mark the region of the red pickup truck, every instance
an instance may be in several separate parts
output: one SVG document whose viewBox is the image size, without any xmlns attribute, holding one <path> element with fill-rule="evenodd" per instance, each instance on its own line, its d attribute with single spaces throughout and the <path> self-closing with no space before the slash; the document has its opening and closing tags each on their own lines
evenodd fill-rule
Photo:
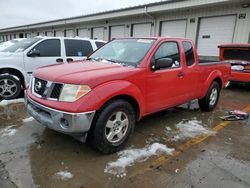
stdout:
<svg viewBox="0 0 250 188">
<path fill-rule="evenodd" d="M 71 135 L 84 142 L 87 141 L 94 145 L 97 149 L 105 153 L 110 153 L 120 150 L 124 145 L 134 130 L 135 122 L 147 115 L 185 103 L 193 99 L 199 99 L 199 105 L 202 110 L 209 111 L 214 109 L 219 99 L 220 91 L 227 82 L 230 75 L 230 64 L 215 62 L 199 64 L 196 50 L 192 41 L 187 39 L 175 38 L 131 38 L 117 39 L 108 43 L 88 57 L 85 61 L 72 63 L 64 65 L 57 65 L 40 68 L 35 71 L 31 80 L 30 86 L 26 91 L 26 102 L 28 112 L 39 122 L 47 127 L 63 133 Z"/>
<path fill-rule="evenodd" d="M 232 70 L 231 77 L 228 79 L 232 82 L 243 82 L 250 83 L 250 44 L 225 44 L 219 46 L 220 52 L 220 61 L 223 62 L 223 61 L 226 62 L 230 63 L 232 65 L 231 68 Z"/>
</svg>

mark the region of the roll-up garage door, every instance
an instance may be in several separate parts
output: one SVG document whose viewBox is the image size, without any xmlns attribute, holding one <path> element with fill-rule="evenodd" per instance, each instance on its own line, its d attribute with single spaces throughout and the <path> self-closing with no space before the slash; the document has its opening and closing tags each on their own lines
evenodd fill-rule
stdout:
<svg viewBox="0 0 250 188">
<path fill-rule="evenodd" d="M 111 26 L 110 29 L 110 39 L 119 38 L 125 37 L 125 26 Z"/>
<path fill-rule="evenodd" d="M 200 21 L 200 26 L 199 30 L 197 48 L 198 46 L 198 55 L 201 56 L 219 56 L 219 51 L 217 47 L 217 46 L 221 44 L 230 43 L 233 41 L 233 37 L 235 26 L 236 16 L 217 16 L 219 17 L 201 18 Z"/>
<path fill-rule="evenodd" d="M 52 36 L 54 36 L 54 32 L 52 31 L 47 31 L 46 36 L 54 37 Z"/>
<path fill-rule="evenodd" d="M 135 24 L 133 25 L 133 29 L 132 36 L 135 37 L 148 37 L 152 35 L 151 29 L 152 31 L 151 23 L 146 23 L 144 24 Z"/>
<path fill-rule="evenodd" d="M 66 30 L 66 37 L 74 37 L 74 30 L 73 30 L 69 29 L 71 30 Z"/>
<path fill-rule="evenodd" d="M 88 29 L 78 29 L 78 36 L 84 38 L 90 37 L 88 35 Z"/>
<path fill-rule="evenodd" d="M 104 27 L 100 27 L 96 28 L 93 28 L 93 39 L 105 40 L 104 39 Z"/>
<path fill-rule="evenodd" d="M 165 21 L 161 23 L 161 36 L 165 36 L 178 37 L 185 37 L 186 35 L 186 29 L 187 21 L 185 20 L 176 20 L 174 21 Z"/>
<path fill-rule="evenodd" d="M 62 30 L 58 30 L 55 32 L 57 37 L 63 37 L 64 36 L 64 32 Z"/>
</svg>

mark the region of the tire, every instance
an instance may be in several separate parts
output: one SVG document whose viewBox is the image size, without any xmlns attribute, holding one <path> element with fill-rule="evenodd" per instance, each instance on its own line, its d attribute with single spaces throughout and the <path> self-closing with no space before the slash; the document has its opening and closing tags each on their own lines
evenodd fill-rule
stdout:
<svg viewBox="0 0 250 188">
<path fill-rule="evenodd" d="M 201 99 L 199 99 L 199 106 L 202 111 L 210 111 L 214 110 L 214 109 L 216 106 L 218 102 L 220 95 L 220 87 L 219 83 L 214 81 L 210 86 L 207 93 L 205 97 Z"/>
<path fill-rule="evenodd" d="M 88 142 L 95 147 L 95 148 L 103 153 L 107 154 L 116 152 L 120 150 L 124 147 L 130 136 L 133 133 L 135 124 L 135 111 L 131 104 L 123 100 L 117 99 L 118 100 L 113 100 L 109 102 L 97 113 L 88 136 Z"/>
<path fill-rule="evenodd" d="M 5 100 L 15 99 L 19 96 L 22 90 L 20 80 L 18 80 L 15 76 L 11 75 L 0 75 L 0 100 L 2 100 L 7 99 Z"/>
</svg>

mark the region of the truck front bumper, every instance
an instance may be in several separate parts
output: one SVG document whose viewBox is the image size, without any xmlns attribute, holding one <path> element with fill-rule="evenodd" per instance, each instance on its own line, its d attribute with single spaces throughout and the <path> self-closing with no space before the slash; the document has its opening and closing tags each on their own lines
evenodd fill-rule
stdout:
<svg viewBox="0 0 250 188">
<path fill-rule="evenodd" d="M 25 100 L 27 108 L 28 113 L 36 120 L 43 125 L 54 130 L 61 132 L 66 134 L 73 135 L 80 133 L 84 133 L 88 132 L 91 126 L 95 113 L 95 111 L 80 113 L 72 113 L 61 111 L 44 106 L 36 102 L 29 97 L 29 96 L 25 95 Z"/>
</svg>

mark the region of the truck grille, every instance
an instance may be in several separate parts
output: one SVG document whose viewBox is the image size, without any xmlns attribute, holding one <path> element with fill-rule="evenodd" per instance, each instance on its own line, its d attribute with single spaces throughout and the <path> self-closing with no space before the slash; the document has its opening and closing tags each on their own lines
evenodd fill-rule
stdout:
<svg viewBox="0 0 250 188">
<path fill-rule="evenodd" d="M 58 83 L 54 83 L 50 81 L 48 81 L 38 78 L 33 78 L 31 85 L 31 90 L 34 95 L 40 98 L 52 100 L 58 100 L 60 96 L 63 85 L 64 84 Z"/>
<path fill-rule="evenodd" d="M 50 96 L 50 98 L 57 99 L 60 97 L 61 92 L 63 85 L 64 84 L 60 84 L 56 83 L 55 85 L 54 83 L 54 86 Z"/>
</svg>

